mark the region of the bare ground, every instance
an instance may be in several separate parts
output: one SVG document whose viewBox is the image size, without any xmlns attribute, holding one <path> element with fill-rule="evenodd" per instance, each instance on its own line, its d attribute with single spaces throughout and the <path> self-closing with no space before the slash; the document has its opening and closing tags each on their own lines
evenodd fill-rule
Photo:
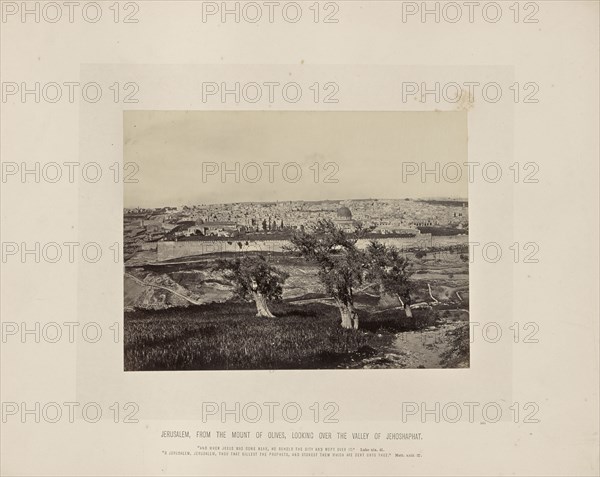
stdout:
<svg viewBox="0 0 600 477">
<path fill-rule="evenodd" d="M 350 363 L 345 363 L 339 367 L 352 369 L 428 368 L 469 368 L 468 343 L 468 322 L 460 321 L 447 321 L 423 330 L 402 332 L 396 333 L 390 344 L 379 347 L 373 355 L 352 359 Z"/>
</svg>

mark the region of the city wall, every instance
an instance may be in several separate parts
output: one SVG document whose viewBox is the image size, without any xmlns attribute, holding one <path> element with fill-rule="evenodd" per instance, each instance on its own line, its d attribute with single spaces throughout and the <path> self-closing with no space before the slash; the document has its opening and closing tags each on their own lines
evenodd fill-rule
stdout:
<svg viewBox="0 0 600 477">
<path fill-rule="evenodd" d="M 290 246 L 290 242 L 286 240 L 271 240 L 249 241 L 247 246 L 243 240 L 241 250 L 237 241 L 233 240 L 231 242 L 225 241 L 173 241 L 157 242 L 157 260 L 162 261 L 191 256 L 243 251 L 281 252 Z M 378 238 L 377 240 L 388 245 L 393 245 L 401 249 L 406 248 L 455 245 L 468 242 L 468 236 L 436 237 L 431 237 L 431 234 L 422 234 L 415 237 L 408 237 Z M 357 244 L 359 248 L 365 248 L 370 240 L 366 239 L 360 239 Z"/>
</svg>

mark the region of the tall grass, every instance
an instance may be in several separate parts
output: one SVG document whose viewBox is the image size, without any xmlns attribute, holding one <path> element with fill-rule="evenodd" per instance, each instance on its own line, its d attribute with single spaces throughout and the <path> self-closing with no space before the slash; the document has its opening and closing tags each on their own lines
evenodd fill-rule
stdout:
<svg viewBox="0 0 600 477">
<path fill-rule="evenodd" d="M 364 334 L 341 329 L 335 308 L 322 305 L 310 305 L 295 309 L 282 306 L 273 308 L 278 317 L 274 319 L 254 317 L 255 309 L 252 304 L 238 303 L 226 303 L 160 311 L 137 311 L 125 314 L 125 370 L 249 369 L 277 369 L 316 368 L 333 364 L 344 355 L 354 351 L 367 342 Z"/>
<path fill-rule="evenodd" d="M 125 336 L 125 370 L 177 370 L 264 369 L 300 369 L 333 368 L 350 357 L 354 353 L 368 349 L 367 345 L 375 333 L 390 332 L 420 328 L 431 323 L 431 317 L 422 313 L 409 322 L 401 317 L 399 311 L 371 315 L 363 310 L 359 311 L 362 329 L 357 331 L 341 329 L 339 313 L 335 307 L 317 303 L 293 306 L 284 302 L 273 307 L 276 318 L 256 318 L 253 303 L 222 303 L 155 311 L 149 310 L 138 310 L 126 313 L 124 326 Z"/>
</svg>

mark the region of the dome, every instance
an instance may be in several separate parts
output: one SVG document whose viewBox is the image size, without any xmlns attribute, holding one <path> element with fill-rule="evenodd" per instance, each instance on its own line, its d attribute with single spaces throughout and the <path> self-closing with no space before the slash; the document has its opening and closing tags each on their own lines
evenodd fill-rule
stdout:
<svg viewBox="0 0 600 477">
<path fill-rule="evenodd" d="M 349 208 L 347 207 L 342 207 L 337 210 L 337 217 L 343 219 L 350 219 L 352 218 L 352 214 Z"/>
</svg>

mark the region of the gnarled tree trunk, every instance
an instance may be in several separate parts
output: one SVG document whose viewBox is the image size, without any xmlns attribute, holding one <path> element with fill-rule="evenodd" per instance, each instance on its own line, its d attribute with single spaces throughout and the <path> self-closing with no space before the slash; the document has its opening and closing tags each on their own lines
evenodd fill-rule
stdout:
<svg viewBox="0 0 600 477">
<path fill-rule="evenodd" d="M 276 318 L 271 312 L 268 307 L 267 301 L 265 296 L 261 293 L 255 290 L 252 294 L 257 308 L 257 312 L 256 316 L 259 317 Z"/>
<path fill-rule="evenodd" d="M 351 303 L 346 304 L 339 301 L 337 303 L 341 316 L 341 327 L 348 329 L 358 329 L 359 323 L 358 315 L 354 307 Z"/>
<path fill-rule="evenodd" d="M 406 296 L 404 302 L 400 296 L 401 295 L 398 295 L 398 299 L 400 303 L 403 307 L 407 318 L 412 318 L 413 316 L 412 311 L 410 307 L 410 301 L 411 303 L 410 297 L 406 298 Z"/>
</svg>

